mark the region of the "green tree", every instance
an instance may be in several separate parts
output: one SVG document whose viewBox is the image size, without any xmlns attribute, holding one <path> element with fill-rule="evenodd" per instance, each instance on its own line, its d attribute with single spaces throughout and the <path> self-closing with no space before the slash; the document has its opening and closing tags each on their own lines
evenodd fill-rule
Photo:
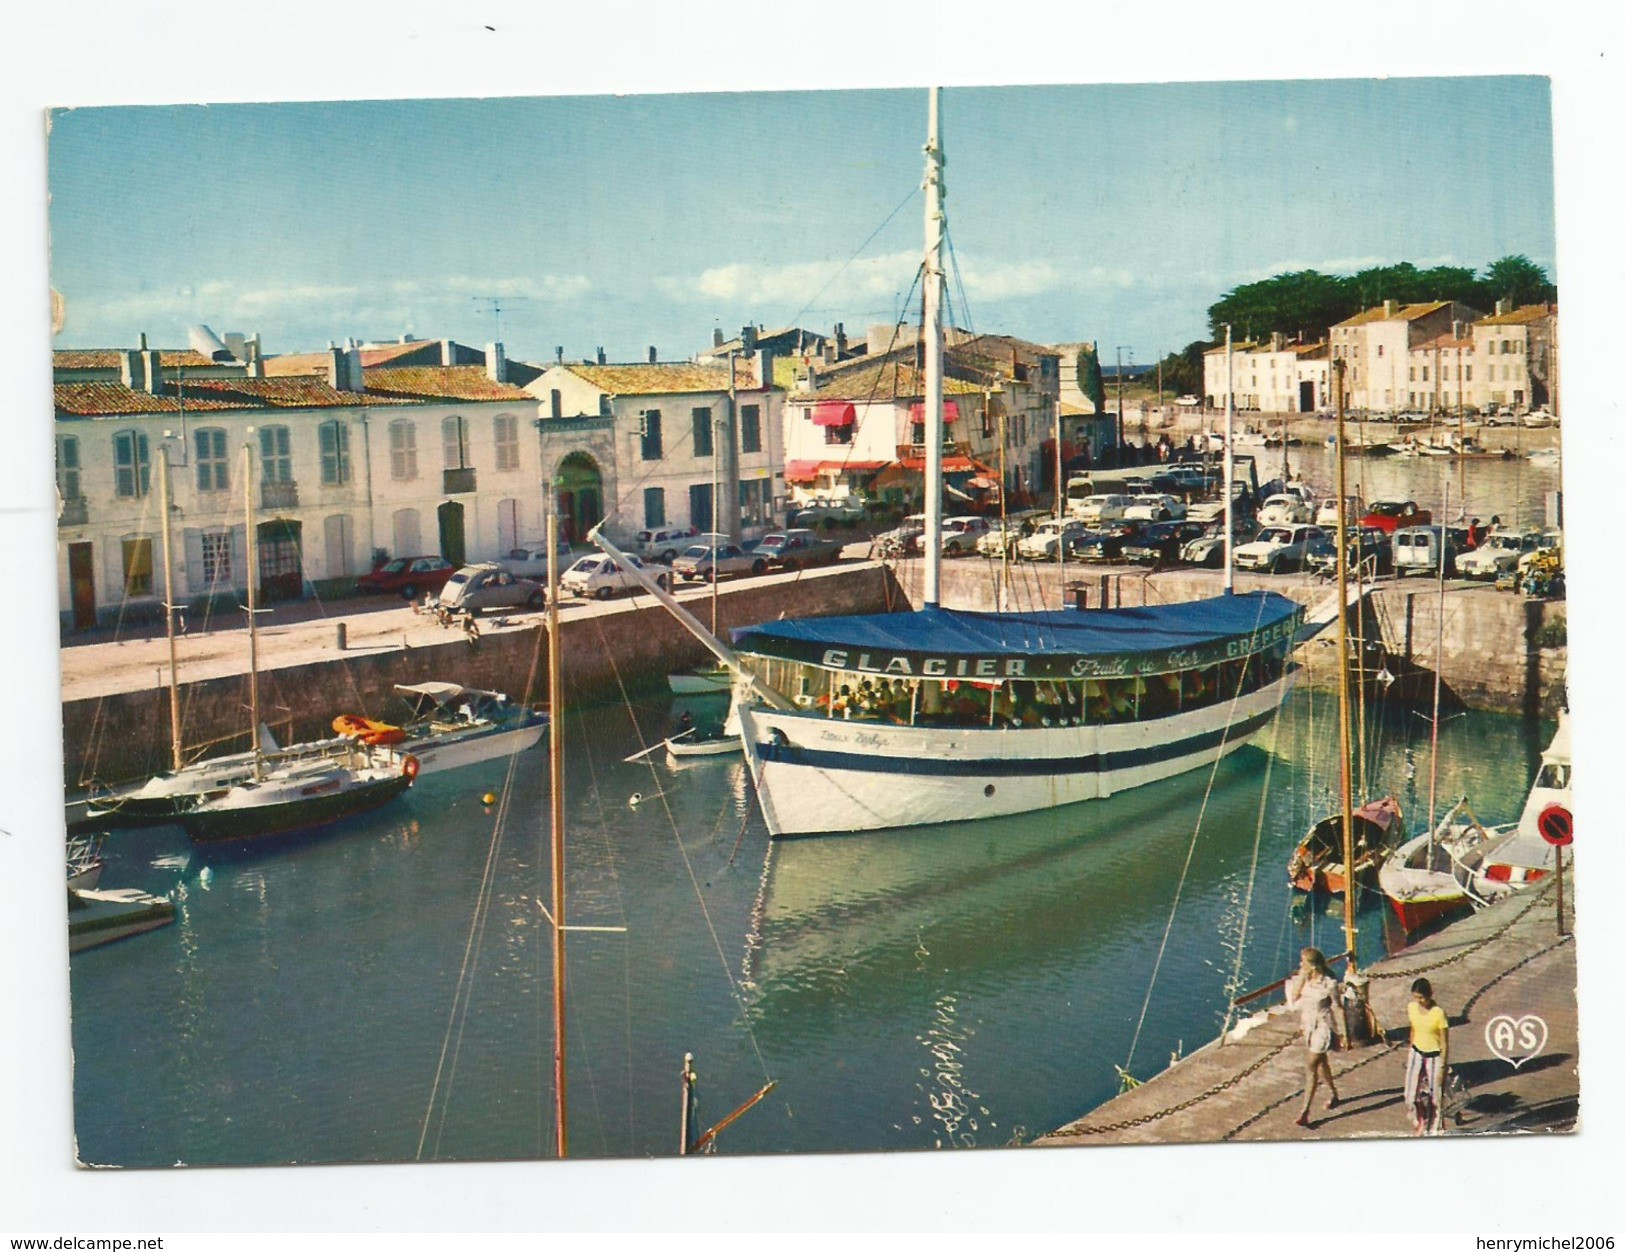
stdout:
<svg viewBox="0 0 1625 1252">
<path fill-rule="evenodd" d="M 1495 300 L 1510 299 L 1514 308 L 1526 305 L 1556 300 L 1556 287 L 1550 281 L 1544 269 L 1536 265 L 1522 254 L 1503 257 L 1485 267 L 1482 283 L 1486 296 L 1485 307 L 1492 307 Z"/>
</svg>

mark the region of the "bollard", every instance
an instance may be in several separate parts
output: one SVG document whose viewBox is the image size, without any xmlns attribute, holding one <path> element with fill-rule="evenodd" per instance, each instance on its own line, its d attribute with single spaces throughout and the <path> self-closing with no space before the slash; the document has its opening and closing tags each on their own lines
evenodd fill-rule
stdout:
<svg viewBox="0 0 1625 1252">
<path fill-rule="evenodd" d="M 341 621 L 336 624 L 336 642 L 338 650 L 347 650 L 347 623 Z"/>
</svg>

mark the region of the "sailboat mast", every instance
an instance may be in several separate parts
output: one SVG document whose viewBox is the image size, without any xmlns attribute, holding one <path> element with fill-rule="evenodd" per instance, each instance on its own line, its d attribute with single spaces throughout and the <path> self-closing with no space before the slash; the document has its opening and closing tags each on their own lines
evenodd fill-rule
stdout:
<svg viewBox="0 0 1625 1252">
<path fill-rule="evenodd" d="M 253 501 L 253 458 L 252 445 L 246 442 L 243 448 L 243 474 L 245 509 L 246 588 L 249 641 L 250 678 L 250 735 L 254 777 L 257 782 L 263 777 L 263 761 L 259 740 L 260 708 L 258 670 L 257 617 L 258 564 Z"/>
<path fill-rule="evenodd" d="M 1340 359 L 1335 364 L 1337 379 L 1337 583 L 1338 587 L 1337 654 L 1339 670 L 1339 715 L 1340 779 L 1344 865 L 1344 928 L 1349 971 L 1356 968 L 1356 941 L 1355 910 L 1358 885 L 1355 880 L 1353 845 L 1353 825 L 1347 593 L 1348 573 L 1346 442 L 1344 363 Z"/>
<path fill-rule="evenodd" d="M 178 690 L 178 665 L 175 629 L 175 613 L 178 607 L 175 602 L 169 470 L 167 446 L 161 442 L 158 450 L 159 472 L 159 504 L 161 515 L 161 534 L 164 580 L 166 630 L 169 660 L 169 704 L 172 756 L 172 767 L 178 771 L 184 767 L 181 735 L 180 706 Z"/>
<path fill-rule="evenodd" d="M 1447 534 L 1442 520 L 1439 529 L 1437 554 L 1439 599 L 1437 609 L 1438 616 L 1434 662 L 1434 675 L 1430 755 L 1429 799 L 1429 844 L 1431 848 L 1436 819 L 1437 774 L 1438 766 L 1438 732 L 1441 696 L 1444 616 L 1444 592 Z M 1448 518 L 1449 490 L 1448 471 L 1445 472 L 1443 486 L 1442 518 Z"/>
<path fill-rule="evenodd" d="M 1224 534 L 1223 538 L 1224 566 L 1223 590 L 1226 595 L 1234 592 L 1232 553 L 1234 530 L 1234 468 L 1233 435 L 1234 403 L 1233 348 L 1231 326 L 1227 323 L 1225 327 L 1226 373 L 1226 390 L 1224 432 Z"/>
<path fill-rule="evenodd" d="M 563 1160 L 567 1155 L 567 1124 L 565 985 L 565 911 L 562 713 L 563 708 L 558 603 L 559 593 L 557 552 L 558 520 L 556 511 L 550 509 L 547 520 L 548 569 L 547 578 L 548 630 L 549 756 L 551 832 L 553 959 L 555 1138 L 556 1157 Z"/>
<path fill-rule="evenodd" d="M 929 125 L 924 182 L 926 195 L 925 224 L 924 325 L 922 330 L 925 383 L 923 422 L 925 446 L 924 510 L 925 514 L 923 603 L 933 609 L 940 603 L 942 511 L 943 295 L 942 243 L 946 228 L 943 169 L 945 163 L 940 136 L 940 87 L 929 90 Z"/>
</svg>

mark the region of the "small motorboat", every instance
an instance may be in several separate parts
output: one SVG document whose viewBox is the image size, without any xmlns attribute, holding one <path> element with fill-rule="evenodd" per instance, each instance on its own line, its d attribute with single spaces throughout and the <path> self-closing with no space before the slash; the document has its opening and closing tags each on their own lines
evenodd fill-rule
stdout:
<svg viewBox="0 0 1625 1252">
<path fill-rule="evenodd" d="M 668 757 L 679 759 L 709 757 L 732 754 L 740 751 L 742 745 L 737 735 L 716 734 L 708 737 L 676 736 L 667 739 L 665 744 Z"/>
<path fill-rule="evenodd" d="M 1404 838 L 1403 816 L 1397 800 L 1390 796 L 1369 803 L 1354 811 L 1352 873 L 1345 859 L 1342 814 L 1333 814 L 1317 823 L 1298 846 L 1289 861 L 1288 876 L 1293 888 L 1310 893 L 1342 894 L 1351 878 L 1358 887 L 1374 884 L 1378 867 Z"/>
<path fill-rule="evenodd" d="M 1423 832 L 1402 845 L 1378 868 L 1378 884 L 1405 934 L 1410 935 L 1441 918 L 1490 902 L 1470 887 L 1470 875 L 1461 864 L 1461 856 L 1491 837 L 1470 813 L 1463 798 L 1451 809 L 1433 830 Z M 1466 822 L 1457 822 L 1465 814 Z"/>
<path fill-rule="evenodd" d="M 70 954 L 106 944 L 167 925 L 175 920 L 176 908 L 171 900 L 130 888 L 99 890 L 87 888 L 68 890 L 68 922 Z"/>
<path fill-rule="evenodd" d="M 385 745 L 417 759 L 420 773 L 436 772 L 508 756 L 538 744 L 547 731 L 550 719 L 546 711 L 511 702 L 506 694 L 446 682 L 427 682 L 396 685 L 395 689 L 411 706 L 410 713 L 399 726 L 350 714 L 334 718 L 333 729 L 366 745 Z"/>
<path fill-rule="evenodd" d="M 1528 887 L 1542 881 L 1557 868 L 1558 847 L 1549 838 L 1559 831 L 1572 834 L 1570 735 L 1566 711 L 1560 711 L 1557 729 L 1545 753 L 1517 824 L 1490 830 L 1488 837 L 1461 852 L 1458 858 L 1473 891 L 1485 898 Z"/>
<path fill-rule="evenodd" d="M 732 689 L 733 673 L 725 666 L 719 664 L 670 674 L 668 680 L 671 691 L 679 695 L 710 694 L 725 694 Z"/>
</svg>

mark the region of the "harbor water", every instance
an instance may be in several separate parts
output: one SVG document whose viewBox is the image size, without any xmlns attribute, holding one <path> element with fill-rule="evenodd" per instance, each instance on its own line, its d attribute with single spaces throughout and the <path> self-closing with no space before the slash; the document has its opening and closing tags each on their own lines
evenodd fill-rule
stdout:
<svg viewBox="0 0 1625 1252">
<path fill-rule="evenodd" d="M 1304 944 L 1342 951 L 1341 902 L 1292 896 L 1284 867 L 1298 838 L 1336 805 L 1336 712 L 1326 693 L 1299 687 L 1261 738 L 1212 770 L 1063 810 L 935 828 L 769 843 L 739 757 L 623 760 L 666 733 L 680 708 L 660 694 L 574 712 L 565 719 L 568 924 L 612 928 L 571 933 L 567 974 L 570 1153 L 594 1158 L 675 1154 L 683 1055 L 694 1053 L 703 1129 L 774 1079 L 779 1086 L 720 1138 L 725 1154 L 989 1148 L 1024 1140 L 1078 1116 L 1119 1091 L 1118 1066 L 1143 1079 L 1218 1033 L 1230 995 L 1286 974 Z M 535 749 L 511 760 L 423 777 L 402 801 L 324 832 L 242 848 L 192 846 L 175 826 L 114 833 L 102 885 L 175 893 L 176 925 L 73 957 L 74 1121 L 82 1162 L 145 1167 L 548 1157 L 552 1142 L 552 1040 L 547 755 Z M 1440 809 L 1466 793 L 1484 823 L 1515 819 L 1548 728 L 1472 712 L 1442 722 L 1436 790 Z M 1413 713 L 1372 714 L 1367 794 L 1395 793 L 1417 829 L 1429 810 L 1429 723 Z M 1358 917 L 1365 961 L 1397 942 L 1383 910 L 1370 900 Z M 703 701 L 689 705 L 703 722 L 722 713 Z"/>
</svg>

